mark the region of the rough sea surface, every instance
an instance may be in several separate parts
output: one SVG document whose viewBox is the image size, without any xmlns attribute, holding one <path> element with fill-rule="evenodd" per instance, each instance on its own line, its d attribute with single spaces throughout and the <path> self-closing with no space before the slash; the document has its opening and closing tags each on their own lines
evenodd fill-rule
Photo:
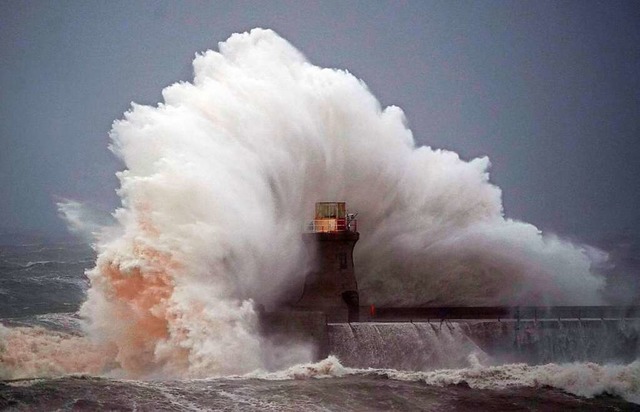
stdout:
<svg viewBox="0 0 640 412">
<path fill-rule="evenodd" d="M 52 410 L 187 411 L 212 410 L 247 411 L 341 411 L 345 410 L 364 411 L 419 411 L 570 411 L 640 411 L 640 406 L 607 395 L 590 399 L 578 397 L 550 387 L 530 388 L 513 387 L 500 390 L 473 389 L 464 384 L 441 386 L 428 385 L 424 383 L 393 380 L 376 374 L 362 374 L 353 376 L 322 379 L 263 380 L 257 379 L 224 379 L 193 381 L 152 382 L 124 381 L 92 377 L 73 377 L 0 385 L 0 407 L 18 410 Z"/>
<path fill-rule="evenodd" d="M 75 312 L 84 299 L 86 290 L 89 286 L 88 280 L 84 275 L 84 270 L 94 265 L 95 254 L 87 244 L 70 241 L 51 243 L 42 243 L 36 240 L 22 244 L 8 244 L 0 245 L 0 317 L 5 318 L 19 318 L 31 315 L 64 312 Z"/>
<path fill-rule="evenodd" d="M 0 383 L 0 410 L 95 410 L 150 411 L 173 410 L 276 410 L 280 411 L 373 410 L 423 410 L 428 411 L 529 410 L 631 411 L 640 410 L 640 364 L 609 366 L 593 364 L 527 366 L 523 365 L 488 366 L 472 365 L 468 368 L 415 371 L 387 369 L 353 369 L 342 366 L 337 358 L 332 357 L 316 364 L 300 365 L 278 372 L 257 371 L 249 375 L 193 380 L 126 380 L 113 376 L 43 376 L 36 379 L 8 379 L 8 365 L 3 355 L 5 341 L 0 333 L 0 376 L 6 376 Z M 0 319 L 6 330 L 43 328 L 64 335 L 77 336 L 82 334 L 81 322 L 76 312 L 83 300 L 88 284 L 83 271 L 93 265 L 95 254 L 85 245 L 73 242 L 44 243 L 33 242 L 0 246 Z M 448 348 L 434 348 L 444 352 Z"/>
</svg>

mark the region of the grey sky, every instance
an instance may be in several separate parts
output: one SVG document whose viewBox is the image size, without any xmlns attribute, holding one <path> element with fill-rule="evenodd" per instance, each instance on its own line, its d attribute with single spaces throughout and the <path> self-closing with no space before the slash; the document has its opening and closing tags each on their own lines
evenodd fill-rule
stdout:
<svg viewBox="0 0 640 412">
<path fill-rule="evenodd" d="M 51 232 L 65 230 L 54 207 L 56 197 L 71 197 L 110 211 L 116 204 L 114 172 L 121 167 L 106 148 L 111 121 L 121 117 L 131 101 L 153 105 L 160 101 L 162 88 L 178 80 L 191 80 L 191 62 L 196 52 L 215 47 L 232 33 L 259 27 L 274 29 L 304 53 L 314 64 L 347 69 L 364 80 L 383 104 L 403 107 L 418 143 L 457 151 L 465 159 L 488 154 L 492 162 L 492 181 L 502 188 L 506 214 L 561 234 L 589 239 L 623 231 L 640 234 L 640 7 L 637 2 L 500 1 L 376 2 L 100 2 L 86 1 L 30 2 L 4 1 L 0 5 L 0 227 Z"/>
</svg>

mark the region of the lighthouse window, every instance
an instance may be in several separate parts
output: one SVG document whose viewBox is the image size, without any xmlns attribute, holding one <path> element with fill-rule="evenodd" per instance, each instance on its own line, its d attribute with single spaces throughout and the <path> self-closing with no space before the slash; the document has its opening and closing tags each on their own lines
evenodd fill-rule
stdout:
<svg viewBox="0 0 640 412">
<path fill-rule="evenodd" d="M 340 264 L 340 269 L 347 269 L 347 257 L 346 253 L 340 253 L 338 254 L 339 266 Z"/>
<path fill-rule="evenodd" d="M 333 219 L 338 218 L 343 219 L 346 215 L 346 206 L 345 202 L 316 202 L 316 208 L 315 219 Z"/>
</svg>

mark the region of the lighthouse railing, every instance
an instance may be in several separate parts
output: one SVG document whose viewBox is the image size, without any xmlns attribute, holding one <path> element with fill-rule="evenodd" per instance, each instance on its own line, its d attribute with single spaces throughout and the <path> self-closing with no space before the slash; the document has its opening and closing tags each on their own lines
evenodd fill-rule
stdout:
<svg viewBox="0 0 640 412">
<path fill-rule="evenodd" d="M 337 218 L 335 219 L 315 219 L 308 223 L 306 230 L 313 233 L 336 232 L 345 232 L 343 231 L 357 232 L 357 219 L 348 220 L 343 218 Z"/>
</svg>

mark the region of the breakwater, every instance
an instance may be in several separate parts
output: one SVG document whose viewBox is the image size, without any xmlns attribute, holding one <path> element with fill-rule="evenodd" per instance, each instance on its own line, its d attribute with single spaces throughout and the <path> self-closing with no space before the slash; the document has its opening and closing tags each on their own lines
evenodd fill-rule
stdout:
<svg viewBox="0 0 640 412">
<path fill-rule="evenodd" d="M 282 311 L 263 315 L 262 327 L 263 335 L 276 342 L 300 342 L 313 347 L 315 358 L 320 359 L 334 354 L 347 366 L 366 368 L 370 367 L 412 370 L 465 367 L 474 362 L 490 363 L 523 362 L 531 365 L 558 362 L 628 363 L 640 357 L 640 311 L 638 307 L 609 307 L 544 307 L 420 308 L 361 308 L 358 322 L 328 323 L 322 312 Z"/>
</svg>

